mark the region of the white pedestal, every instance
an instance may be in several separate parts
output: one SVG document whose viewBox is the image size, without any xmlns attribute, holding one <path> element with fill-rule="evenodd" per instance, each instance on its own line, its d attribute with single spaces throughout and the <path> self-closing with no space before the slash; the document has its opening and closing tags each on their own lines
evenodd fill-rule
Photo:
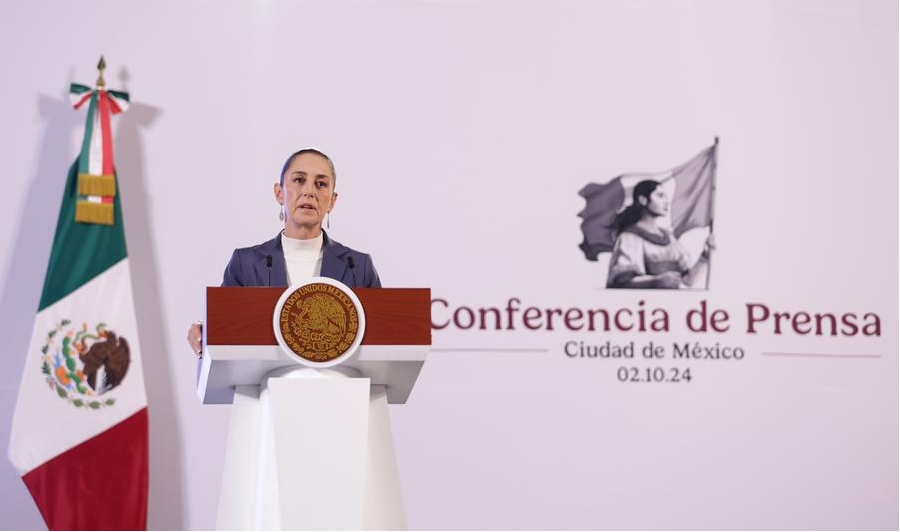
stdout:
<svg viewBox="0 0 900 532">
<path fill-rule="evenodd" d="M 217 523 L 217 529 L 240 530 L 405 530 L 405 519 L 384 386 L 373 386 L 354 369 L 338 367 L 324 370 L 295 367 L 276 370 L 264 379 L 262 386 L 241 385 L 235 388 Z"/>
</svg>

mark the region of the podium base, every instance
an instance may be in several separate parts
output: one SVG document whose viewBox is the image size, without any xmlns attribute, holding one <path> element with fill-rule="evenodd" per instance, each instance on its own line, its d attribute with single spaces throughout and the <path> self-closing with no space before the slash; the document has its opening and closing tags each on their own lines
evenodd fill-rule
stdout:
<svg viewBox="0 0 900 532">
<path fill-rule="evenodd" d="M 308 368 L 283 368 L 268 375 L 261 386 L 236 386 L 234 395 L 216 529 L 227 530 L 402 530 L 406 526 L 384 385 L 371 387 L 369 378 L 361 378 L 355 370 L 338 366 L 324 370 Z"/>
</svg>

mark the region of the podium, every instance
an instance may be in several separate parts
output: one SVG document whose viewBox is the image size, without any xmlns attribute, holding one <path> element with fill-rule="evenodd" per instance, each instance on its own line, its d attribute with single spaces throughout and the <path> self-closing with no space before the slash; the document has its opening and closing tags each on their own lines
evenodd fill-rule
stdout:
<svg viewBox="0 0 900 532">
<path fill-rule="evenodd" d="M 406 527 L 387 405 L 406 403 L 424 362 L 431 343 L 430 289 L 360 288 L 351 289 L 363 310 L 365 321 L 362 339 L 355 351 L 338 365 L 327 367 L 307 367 L 280 347 L 273 324 L 273 313 L 285 287 L 208 287 L 203 348 L 197 391 L 202 404 L 232 404 L 217 522 L 218 530 L 398 530 Z"/>
</svg>

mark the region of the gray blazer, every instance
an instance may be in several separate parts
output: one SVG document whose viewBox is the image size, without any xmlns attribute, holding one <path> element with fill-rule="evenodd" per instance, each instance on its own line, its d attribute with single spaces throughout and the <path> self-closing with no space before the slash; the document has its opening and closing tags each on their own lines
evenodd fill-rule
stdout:
<svg viewBox="0 0 900 532">
<path fill-rule="evenodd" d="M 224 273 L 222 286 L 273 286 L 288 287 L 288 281 L 284 253 L 281 242 L 281 232 L 274 238 L 256 246 L 235 249 Z M 366 287 L 381 288 L 381 283 L 370 256 L 352 249 L 332 240 L 323 230 L 323 254 L 321 276 L 335 279 L 351 287 Z M 266 256 L 272 256 L 271 267 L 267 266 Z"/>
</svg>

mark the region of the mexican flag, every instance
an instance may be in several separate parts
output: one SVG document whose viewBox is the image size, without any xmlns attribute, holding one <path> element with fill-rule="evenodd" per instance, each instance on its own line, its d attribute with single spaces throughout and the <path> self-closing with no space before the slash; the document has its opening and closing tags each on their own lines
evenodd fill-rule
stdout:
<svg viewBox="0 0 900 532">
<path fill-rule="evenodd" d="M 76 109 L 88 107 L 85 134 L 81 152 L 69 171 L 48 266 L 15 409 L 8 452 L 9 459 L 21 475 L 50 530 L 120 529 L 146 529 L 148 477 L 148 428 L 147 405 L 122 213 L 112 155 L 111 116 L 127 109 L 128 94 L 105 89 L 100 78 L 96 90 L 73 83 L 70 94 Z"/>
</svg>

